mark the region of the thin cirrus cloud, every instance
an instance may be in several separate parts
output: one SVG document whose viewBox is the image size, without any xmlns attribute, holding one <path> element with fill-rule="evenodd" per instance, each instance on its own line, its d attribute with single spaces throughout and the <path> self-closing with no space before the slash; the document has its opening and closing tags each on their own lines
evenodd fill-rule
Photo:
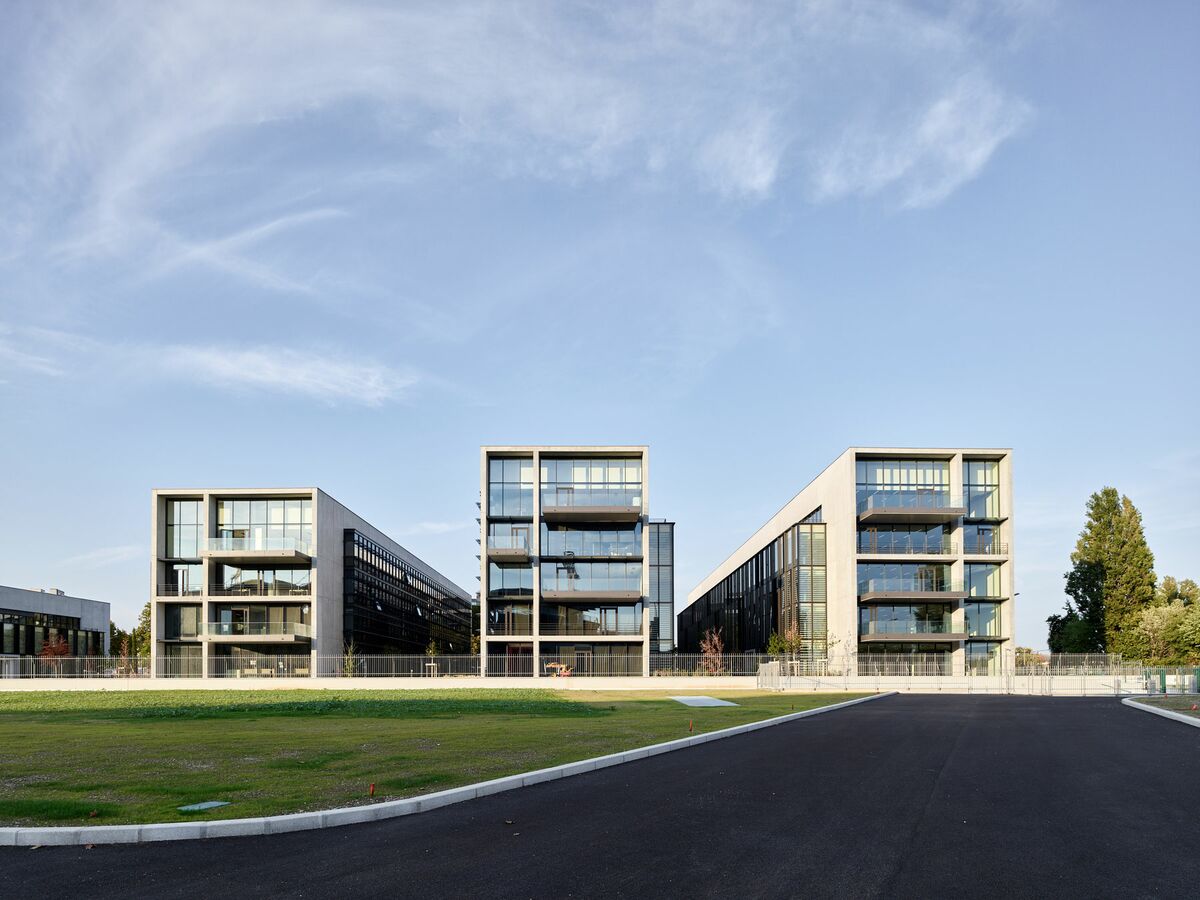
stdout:
<svg viewBox="0 0 1200 900">
<path fill-rule="evenodd" d="M 162 366 L 176 377 L 217 388 L 242 392 L 260 391 L 298 395 L 334 405 L 346 402 L 366 406 L 378 406 L 401 398 L 418 383 L 417 375 L 403 373 L 380 363 L 364 362 L 288 348 L 270 347 L 240 349 L 211 346 L 185 346 L 168 347 L 160 356 Z"/>
<path fill-rule="evenodd" d="M 100 548 L 60 560 L 58 565 L 69 566 L 99 567 L 133 560 L 139 558 L 144 552 L 144 548 L 140 545 L 120 545 Z"/>
<path fill-rule="evenodd" d="M 291 4 L 285 17 L 270 5 L 231 3 L 72 6 L 68 14 L 31 6 L 11 24 L 27 36 L 9 67 L 0 100 L 14 124 L 0 140 L 0 197 L 14 214 L 0 230 L 0 258 L 46 234 L 58 235 L 74 259 L 158 249 L 165 235 L 205 233 L 174 202 L 193 176 L 215 179 L 206 195 L 231 224 L 252 198 L 221 183 L 222 176 L 249 164 L 271 175 L 250 183 L 263 197 L 280 184 L 323 190 L 377 168 L 390 149 L 420 147 L 444 165 L 472 164 L 502 175 L 573 181 L 631 176 L 752 203 L 791 193 L 819 202 L 892 191 L 899 206 L 932 206 L 981 173 L 989 159 L 1028 122 L 1029 105 L 1003 87 L 989 69 L 998 31 L 1019 35 L 1035 13 L 1021 4 L 983 10 L 977 5 L 685 2 L 579 7 L 545 2 L 494 4 L 479 0 L 388 5 L 311 1 Z M 278 289 L 296 286 L 242 263 L 234 245 L 251 237 L 233 225 L 221 237 L 187 238 L 181 259 L 218 266 Z M 375 153 L 340 152 L 319 161 L 276 153 L 288 126 L 322 124 Z M 204 216 L 208 235 L 222 218 Z"/>
</svg>

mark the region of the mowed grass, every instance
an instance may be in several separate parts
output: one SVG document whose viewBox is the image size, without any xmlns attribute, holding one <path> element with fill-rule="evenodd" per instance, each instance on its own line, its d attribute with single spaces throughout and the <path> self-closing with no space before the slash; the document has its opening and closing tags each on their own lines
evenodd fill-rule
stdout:
<svg viewBox="0 0 1200 900">
<path fill-rule="evenodd" d="M 49 692 L 0 694 L 0 825 L 162 822 L 271 815 L 368 803 L 368 785 L 376 785 L 375 802 L 420 794 L 678 738 L 709 731 L 851 699 L 862 694 L 791 695 L 719 690 L 709 694 L 738 703 L 738 707 L 688 708 L 656 692 L 556 692 L 548 690 L 344 691 L 333 690 L 213 691 Z M 209 800 L 229 801 L 231 805 L 197 813 L 182 813 L 176 807 Z"/>
<path fill-rule="evenodd" d="M 1200 695 L 1194 694 L 1186 694 L 1182 695 L 1168 695 L 1149 698 L 1139 697 L 1138 702 L 1187 714 L 1196 717 L 1200 717 L 1200 709 L 1194 710 L 1193 706 L 1200 708 Z"/>
</svg>

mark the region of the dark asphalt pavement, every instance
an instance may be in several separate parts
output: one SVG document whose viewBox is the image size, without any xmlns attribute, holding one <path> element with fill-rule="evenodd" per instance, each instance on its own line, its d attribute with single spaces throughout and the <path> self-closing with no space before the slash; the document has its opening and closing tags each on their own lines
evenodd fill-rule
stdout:
<svg viewBox="0 0 1200 900">
<path fill-rule="evenodd" d="M 391 821 L 290 835 L 124 846 L 0 850 L 0 896 L 7 897 L 536 897 L 1195 897 L 1200 895 L 1200 731 L 1102 699 L 944 696 L 898 696 L 629 764 Z"/>
</svg>

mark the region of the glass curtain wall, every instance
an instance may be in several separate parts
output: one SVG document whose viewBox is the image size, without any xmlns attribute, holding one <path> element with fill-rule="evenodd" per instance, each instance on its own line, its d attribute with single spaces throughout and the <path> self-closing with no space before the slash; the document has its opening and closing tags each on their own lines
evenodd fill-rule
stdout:
<svg viewBox="0 0 1200 900">
<path fill-rule="evenodd" d="M 313 526 L 312 498 L 258 498 L 242 499 L 232 498 L 217 500 L 217 533 L 221 541 L 220 546 L 235 550 L 261 550 L 294 549 L 307 553 L 312 544 Z"/>
<path fill-rule="evenodd" d="M 1000 526 L 993 524 L 988 524 L 967 522 L 962 525 L 963 543 L 963 551 L 968 554 L 1002 554 L 1007 553 L 1007 546 L 1000 541 Z"/>
<path fill-rule="evenodd" d="M 494 563 L 489 563 L 488 596 L 501 598 L 506 597 L 533 597 L 533 571 L 530 565 L 501 565 Z"/>
<path fill-rule="evenodd" d="M 222 564 L 218 568 L 220 580 L 210 593 L 221 595 L 292 596 L 311 594 L 311 570 L 307 568 L 245 568 Z"/>
<path fill-rule="evenodd" d="M 1000 674 L 1001 670 L 1000 663 L 1000 644 L 993 642 L 969 642 L 966 646 L 966 666 L 968 673 L 978 675 L 991 675 Z"/>
<path fill-rule="evenodd" d="M 542 504 L 547 507 L 600 506 L 640 506 L 642 502 L 642 459 L 620 458 L 543 458 L 541 462 Z"/>
<path fill-rule="evenodd" d="M 914 604 L 906 605 L 860 606 L 860 634 L 866 636 L 872 635 L 921 634 L 947 634 L 952 632 L 952 618 L 946 604 Z"/>
<path fill-rule="evenodd" d="M 949 462 L 945 460 L 906 459 L 879 460 L 875 459 L 858 459 L 856 463 L 856 492 L 859 513 L 871 508 L 937 508 L 950 505 L 950 483 Z"/>
<path fill-rule="evenodd" d="M 989 602 L 967 602 L 965 606 L 967 632 L 970 637 L 1000 637 L 1002 633 L 1001 626 L 1001 604 Z"/>
<path fill-rule="evenodd" d="M 1000 518 L 999 497 L 999 462 L 992 460 L 966 460 L 963 464 L 963 481 L 968 518 Z"/>
<path fill-rule="evenodd" d="M 488 484 L 488 515 L 507 517 L 532 517 L 534 480 L 533 462 L 531 458 L 493 458 L 489 459 Z"/>
<path fill-rule="evenodd" d="M 965 588 L 970 597 L 1004 597 L 1001 581 L 1001 566 L 997 564 L 975 564 L 967 563 L 965 567 Z"/>
<path fill-rule="evenodd" d="M 561 525 L 542 523 L 540 554 L 545 557 L 640 557 L 642 552 L 641 538 L 642 532 L 641 524 L 621 526 L 611 524 L 601 525 Z"/>
<path fill-rule="evenodd" d="M 650 643 L 652 652 L 670 652 L 674 647 L 674 570 L 673 566 L 674 524 L 666 522 L 651 522 L 649 526 L 649 567 Z"/>
<path fill-rule="evenodd" d="M 935 554 L 946 554 L 954 552 L 949 540 L 947 527 L 941 524 L 932 525 L 892 525 L 877 527 L 861 527 L 857 533 L 857 549 L 859 553 Z"/>
<path fill-rule="evenodd" d="M 556 561 L 541 563 L 541 589 L 543 593 L 549 591 L 572 591 L 593 592 L 616 591 L 641 591 L 642 567 L 641 562 L 590 562 Z"/>
<path fill-rule="evenodd" d="M 166 504 L 167 523 L 166 532 L 166 555 L 173 559 L 199 559 L 202 525 L 201 500 L 169 500 Z"/>
<path fill-rule="evenodd" d="M 900 563 L 859 563 L 857 567 L 858 589 L 859 594 L 890 591 L 895 592 L 907 591 L 932 592 L 952 590 L 951 566 L 943 564 Z"/>
</svg>

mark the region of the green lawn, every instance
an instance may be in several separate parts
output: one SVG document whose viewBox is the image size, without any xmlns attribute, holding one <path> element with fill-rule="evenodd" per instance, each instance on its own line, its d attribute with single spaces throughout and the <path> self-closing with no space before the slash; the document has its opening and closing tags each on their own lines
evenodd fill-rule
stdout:
<svg viewBox="0 0 1200 900">
<path fill-rule="evenodd" d="M 737 708 L 687 708 L 656 692 L 557 692 L 546 690 L 389 691 L 283 690 L 279 691 L 51 692 L 0 694 L 0 825 L 156 822 L 258 816 L 368 803 L 368 784 L 376 783 L 376 800 L 405 797 L 687 736 L 690 721 L 699 733 L 850 699 L 861 694 L 787 695 L 719 690 L 711 694 L 740 704 Z M 175 807 L 207 800 L 229 800 L 232 805 L 201 813 L 181 814 Z"/>
<path fill-rule="evenodd" d="M 1187 714 L 1196 717 L 1200 717 L 1200 711 L 1192 709 L 1193 704 L 1200 708 L 1200 695 L 1194 694 L 1184 695 L 1166 695 L 1148 698 L 1141 697 L 1137 698 L 1138 702 Z"/>
</svg>

